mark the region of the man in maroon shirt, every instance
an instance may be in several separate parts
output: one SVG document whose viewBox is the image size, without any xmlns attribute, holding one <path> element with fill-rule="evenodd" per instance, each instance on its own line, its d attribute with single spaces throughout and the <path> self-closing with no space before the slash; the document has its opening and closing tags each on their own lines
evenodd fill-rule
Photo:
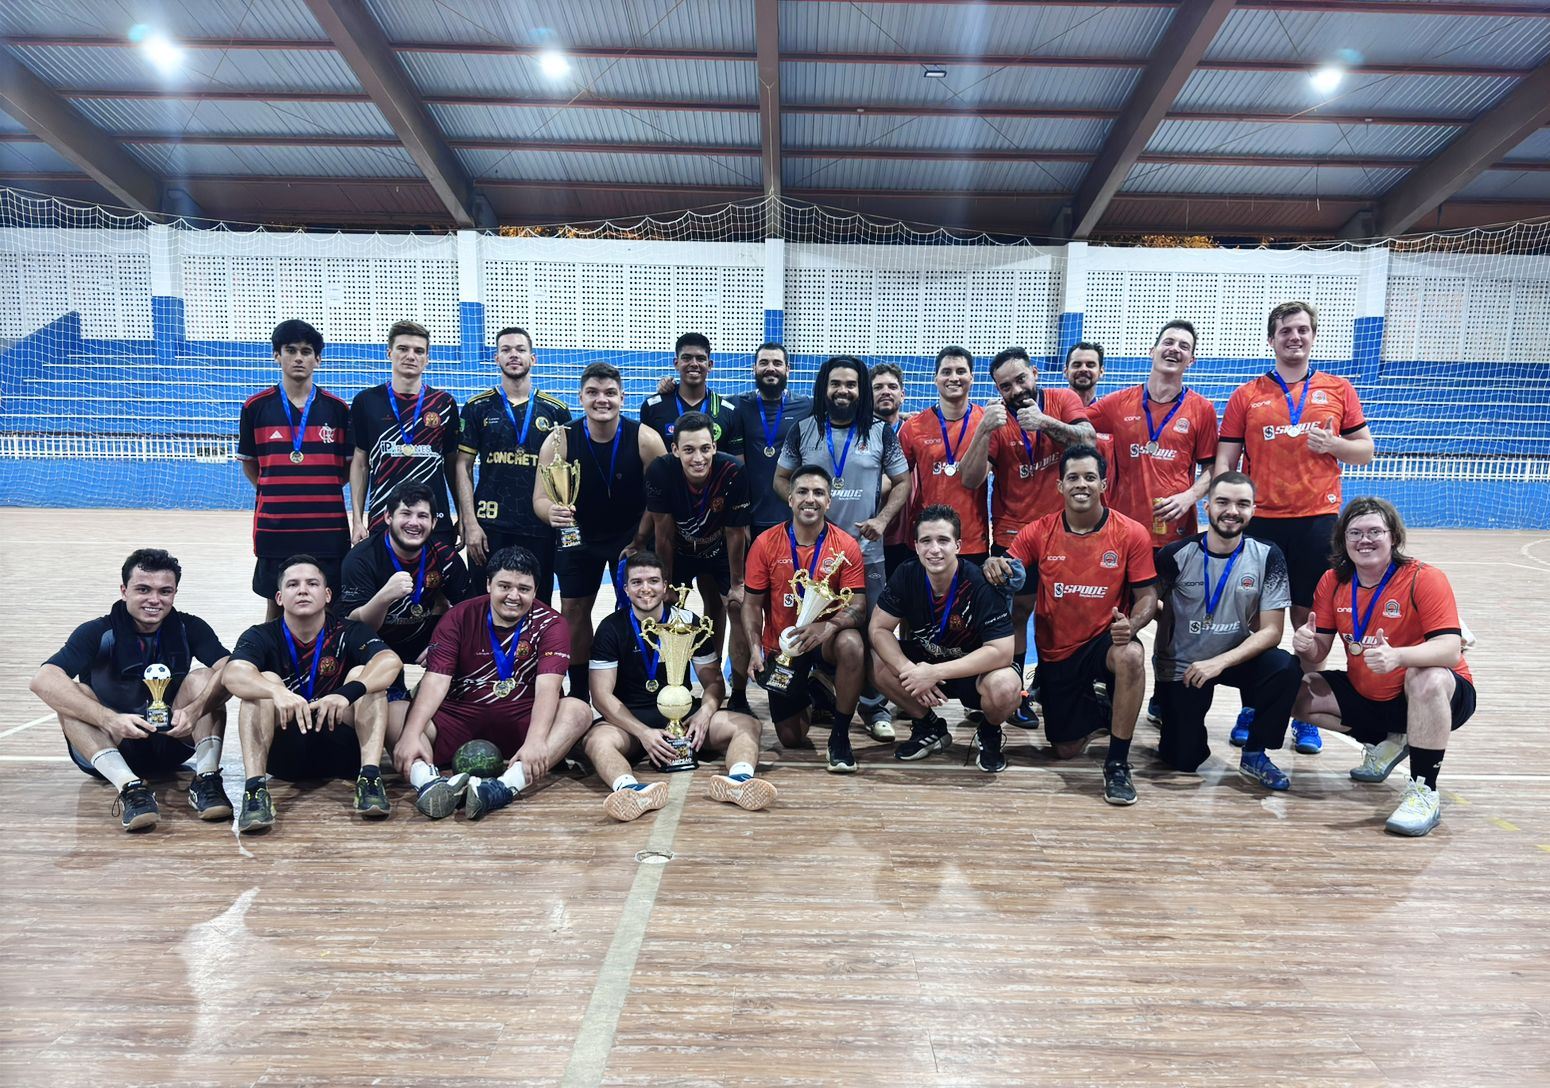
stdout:
<svg viewBox="0 0 1550 1088">
<path fill-rule="evenodd" d="M 561 761 L 592 725 L 591 709 L 582 700 L 561 696 L 570 657 L 570 638 L 561 613 L 536 600 L 537 558 L 524 548 L 512 546 L 494 553 L 487 565 L 489 594 L 457 604 L 442 617 L 427 649 L 425 672 L 394 753 L 395 764 L 417 790 L 417 808 L 431 819 L 443 819 L 464 803 L 470 820 L 512 803 L 521 787 L 538 780 Z M 452 762 L 459 746 L 478 738 L 496 744 L 510 763 L 500 778 L 484 779 L 459 774 L 449 780 L 436 769 Z"/>
</svg>

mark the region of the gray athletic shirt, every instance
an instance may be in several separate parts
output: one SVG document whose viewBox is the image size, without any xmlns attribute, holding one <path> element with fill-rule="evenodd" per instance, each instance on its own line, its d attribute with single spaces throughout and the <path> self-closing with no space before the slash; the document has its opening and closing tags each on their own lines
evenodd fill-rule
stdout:
<svg viewBox="0 0 1550 1088">
<path fill-rule="evenodd" d="M 827 519 L 858 540 L 864 561 L 867 565 L 884 563 L 884 546 L 882 540 L 870 541 L 860 538 L 855 524 L 874 516 L 882 506 L 881 489 L 883 478 L 909 473 L 909 467 L 893 430 L 880 420 L 875 419 L 864 443 L 859 433 L 852 442 L 847 456 L 845 452 L 845 439 L 848 429 L 834 431 L 834 456 L 844 460 L 843 485 L 833 488 Z M 793 471 L 804 464 L 815 463 L 839 477 L 821 421 L 809 416 L 790 430 L 780 453 L 779 468 Z"/>
<path fill-rule="evenodd" d="M 1290 590 L 1285 558 L 1276 545 L 1247 537 L 1209 623 L 1206 618 L 1206 602 L 1204 533 L 1169 545 L 1157 553 L 1157 568 L 1165 609 L 1159 631 L 1156 668 L 1160 681 L 1180 681 L 1190 664 L 1222 654 L 1241 644 L 1252 633 L 1252 623 L 1260 612 L 1290 607 Z M 1211 587 L 1213 591 L 1226 566 L 1227 557 L 1210 556 Z"/>
</svg>

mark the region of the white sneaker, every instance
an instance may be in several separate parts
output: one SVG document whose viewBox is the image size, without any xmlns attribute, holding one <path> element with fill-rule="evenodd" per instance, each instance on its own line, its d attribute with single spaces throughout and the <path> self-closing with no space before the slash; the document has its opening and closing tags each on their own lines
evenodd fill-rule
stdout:
<svg viewBox="0 0 1550 1088">
<path fill-rule="evenodd" d="M 866 723 L 867 732 L 872 739 L 881 742 L 890 742 L 896 740 L 896 734 L 891 713 L 885 704 L 872 713 Z"/>
<path fill-rule="evenodd" d="M 1364 759 L 1362 765 L 1349 771 L 1349 776 L 1356 781 L 1368 783 L 1379 783 L 1385 781 L 1392 771 L 1409 752 L 1406 734 L 1393 733 L 1388 735 L 1385 740 L 1375 745 L 1364 745 Z"/>
<path fill-rule="evenodd" d="M 1390 833 L 1413 837 L 1424 836 L 1440 823 L 1440 795 L 1427 786 L 1422 779 L 1416 778 L 1409 781 L 1399 805 L 1387 821 L 1385 830 Z"/>
</svg>

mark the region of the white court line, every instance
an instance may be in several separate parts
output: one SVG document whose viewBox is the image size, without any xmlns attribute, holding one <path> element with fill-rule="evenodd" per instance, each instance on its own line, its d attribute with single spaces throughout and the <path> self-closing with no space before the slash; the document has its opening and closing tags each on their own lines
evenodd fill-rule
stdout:
<svg viewBox="0 0 1550 1088">
<path fill-rule="evenodd" d="M 69 763 L 74 761 L 67 755 L 6 755 L 0 757 L 0 762 L 17 763 L 40 762 L 58 762 Z"/>
<path fill-rule="evenodd" d="M 633 974 L 666 864 L 638 864 L 635 878 L 625 901 L 621 918 L 604 961 L 577 1036 L 577 1041 L 561 1082 L 562 1088 L 593 1088 L 602 1084 L 624 1002 L 627 998 Z M 693 776 L 679 773 L 670 782 L 668 804 L 657 814 L 645 850 L 670 851 Z"/>
<path fill-rule="evenodd" d="M 39 724 L 56 719 L 56 714 L 50 713 L 37 718 L 21 725 L 15 726 L 0 732 L 0 740 L 23 731 Z"/>
</svg>

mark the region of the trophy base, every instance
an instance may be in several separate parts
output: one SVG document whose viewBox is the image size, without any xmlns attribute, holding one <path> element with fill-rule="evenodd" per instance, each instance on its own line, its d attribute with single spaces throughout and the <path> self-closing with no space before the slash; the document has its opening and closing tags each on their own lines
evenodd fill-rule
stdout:
<svg viewBox="0 0 1550 1088">
<path fill-rule="evenodd" d="M 559 529 L 557 547 L 562 550 L 572 550 L 582 547 L 582 536 L 579 528 L 567 526 Z"/>
<path fill-rule="evenodd" d="M 680 754 L 677 758 L 663 766 L 662 770 L 667 773 L 671 773 L 696 770 L 699 765 L 696 753 L 685 736 L 681 738 L 669 738 L 671 743 L 677 748 Z"/>
<path fill-rule="evenodd" d="M 784 653 L 768 659 L 763 670 L 757 677 L 758 681 L 766 690 L 786 694 L 801 686 L 810 671 L 810 662 L 805 658 L 790 659 Z"/>
<path fill-rule="evenodd" d="M 152 706 L 146 710 L 145 719 L 149 725 L 158 732 L 168 732 L 172 729 L 171 710 L 166 704 L 158 706 Z"/>
</svg>

